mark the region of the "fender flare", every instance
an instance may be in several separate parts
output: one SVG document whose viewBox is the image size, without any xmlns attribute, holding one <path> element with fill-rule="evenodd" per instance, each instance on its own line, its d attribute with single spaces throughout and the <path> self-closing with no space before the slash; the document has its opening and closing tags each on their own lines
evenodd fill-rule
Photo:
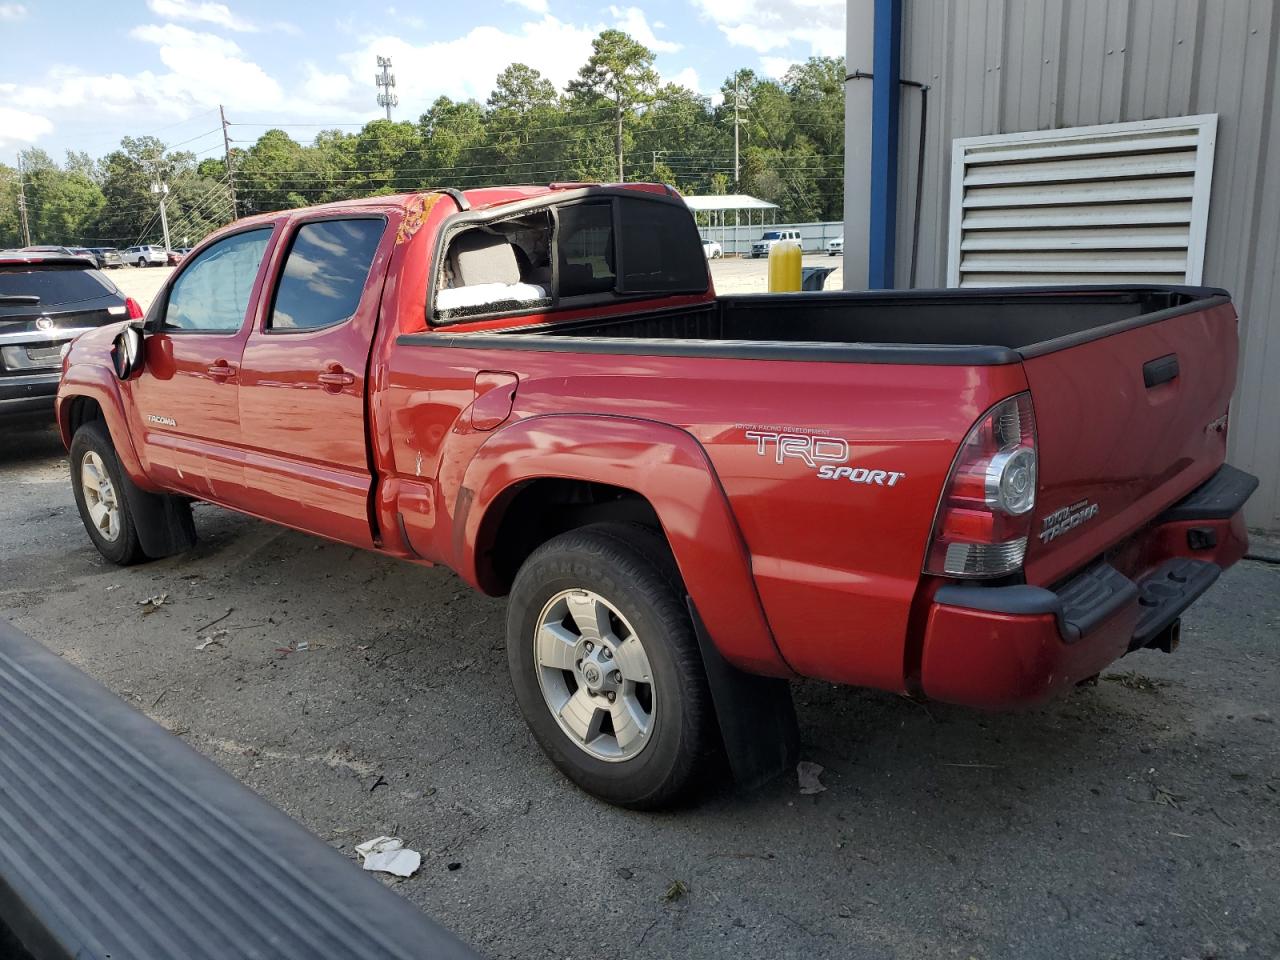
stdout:
<svg viewBox="0 0 1280 960">
<path fill-rule="evenodd" d="M 69 449 L 71 442 L 71 408 L 76 399 L 84 398 L 94 400 L 100 408 L 119 460 L 132 482 L 142 489 L 151 492 L 158 492 L 158 488 L 149 479 L 134 444 L 118 381 L 111 369 L 91 364 L 78 364 L 68 367 L 64 373 L 56 398 L 55 409 L 58 426 L 64 446 Z"/>
<path fill-rule="evenodd" d="M 794 676 L 774 642 L 755 586 L 748 550 L 711 462 L 695 437 L 676 427 L 644 419 L 596 415 L 553 414 L 524 419 L 499 430 L 483 444 L 467 465 L 454 509 L 453 568 L 467 580 L 478 585 L 481 577 L 478 558 L 513 488 L 535 479 L 555 478 L 596 482 L 632 490 L 647 500 L 657 514 L 689 594 L 711 639 L 727 661 L 748 672 L 778 677 Z"/>
</svg>

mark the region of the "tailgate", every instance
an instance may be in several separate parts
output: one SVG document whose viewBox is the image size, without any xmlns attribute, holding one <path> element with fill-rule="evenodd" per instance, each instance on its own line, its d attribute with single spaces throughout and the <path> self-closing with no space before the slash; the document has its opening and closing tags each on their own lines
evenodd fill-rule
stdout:
<svg viewBox="0 0 1280 960">
<path fill-rule="evenodd" d="M 1040 483 L 1025 567 L 1028 583 L 1047 585 L 1072 572 L 1138 530 L 1163 510 L 1209 478 L 1225 460 L 1227 410 L 1236 379 L 1237 351 L 1236 314 L 1227 297 L 1213 297 L 1185 307 L 1099 328 L 1082 338 L 1063 338 L 1024 351 L 1024 368 L 1034 402 L 1039 444 Z"/>
</svg>

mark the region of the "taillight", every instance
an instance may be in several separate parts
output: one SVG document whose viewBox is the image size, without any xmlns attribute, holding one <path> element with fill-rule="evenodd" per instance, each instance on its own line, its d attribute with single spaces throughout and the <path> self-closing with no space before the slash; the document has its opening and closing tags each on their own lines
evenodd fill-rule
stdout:
<svg viewBox="0 0 1280 960">
<path fill-rule="evenodd" d="M 926 573 L 952 577 L 986 578 L 1006 575 L 1019 569 L 1024 560 L 1036 495 L 1037 477 L 1036 429 L 1030 393 L 1023 393 L 997 403 L 971 429 L 962 444 L 945 485 L 935 521 L 925 566 Z"/>
<path fill-rule="evenodd" d="M 125 303 L 128 319 L 139 319 L 144 316 L 144 312 L 138 302 L 133 297 L 127 297 Z"/>
</svg>

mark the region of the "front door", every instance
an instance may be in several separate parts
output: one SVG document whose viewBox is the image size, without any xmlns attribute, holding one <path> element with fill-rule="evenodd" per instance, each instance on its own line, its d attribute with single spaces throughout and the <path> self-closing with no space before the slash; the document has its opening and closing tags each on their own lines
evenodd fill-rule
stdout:
<svg viewBox="0 0 1280 960">
<path fill-rule="evenodd" d="M 269 226 L 233 234 L 215 242 L 185 264 L 169 290 L 160 318 L 146 338 L 146 362 L 143 374 L 131 385 L 143 432 L 143 445 L 149 474 L 162 485 L 211 501 L 233 504 L 239 500 L 244 481 L 239 452 L 241 435 L 237 399 L 240 361 L 249 327 L 247 318 L 257 299 L 259 269 L 273 231 Z"/>
<path fill-rule="evenodd" d="M 277 521 L 342 541 L 371 547 L 373 542 L 369 510 L 372 476 L 367 445 L 365 380 L 386 266 L 393 244 L 382 217 L 343 217 L 307 220 L 294 226 L 269 306 L 247 340 L 242 358 L 238 404 L 245 454 L 245 477 L 252 510 Z"/>
</svg>

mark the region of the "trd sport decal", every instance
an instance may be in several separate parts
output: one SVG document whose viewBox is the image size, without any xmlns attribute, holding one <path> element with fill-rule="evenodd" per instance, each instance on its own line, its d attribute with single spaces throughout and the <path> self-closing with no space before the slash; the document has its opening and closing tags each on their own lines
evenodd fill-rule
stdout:
<svg viewBox="0 0 1280 960">
<path fill-rule="evenodd" d="M 779 465 L 790 459 L 795 459 L 816 470 L 817 478 L 827 480 L 847 480 L 852 483 L 893 487 L 907 475 L 903 472 L 848 465 L 850 450 L 848 442 L 841 438 L 820 436 L 797 432 L 786 432 L 777 428 L 761 428 L 740 426 L 746 438 L 755 442 L 757 455 L 772 458 Z"/>
</svg>

